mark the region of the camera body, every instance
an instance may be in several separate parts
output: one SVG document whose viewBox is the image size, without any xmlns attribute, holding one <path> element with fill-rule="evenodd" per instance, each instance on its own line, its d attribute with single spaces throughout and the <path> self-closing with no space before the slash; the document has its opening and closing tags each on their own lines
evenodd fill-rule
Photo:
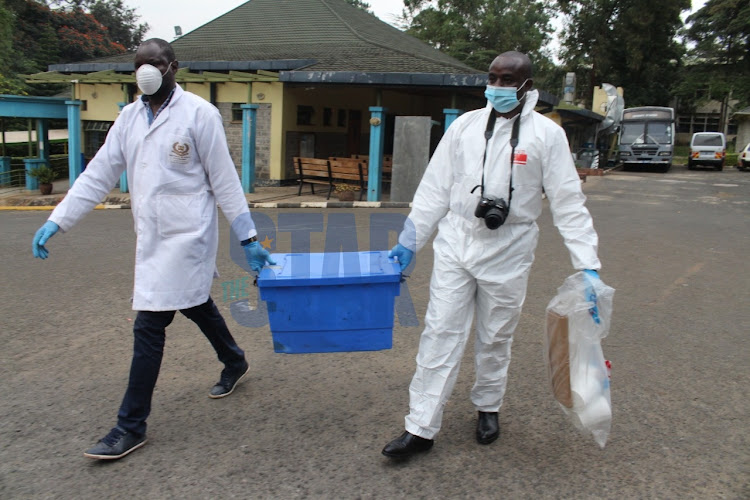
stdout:
<svg viewBox="0 0 750 500">
<path fill-rule="evenodd" d="M 509 213 L 509 206 L 504 199 L 497 200 L 481 197 L 475 210 L 475 216 L 478 218 L 483 218 L 487 227 L 492 230 L 496 229 L 505 223 Z"/>
</svg>

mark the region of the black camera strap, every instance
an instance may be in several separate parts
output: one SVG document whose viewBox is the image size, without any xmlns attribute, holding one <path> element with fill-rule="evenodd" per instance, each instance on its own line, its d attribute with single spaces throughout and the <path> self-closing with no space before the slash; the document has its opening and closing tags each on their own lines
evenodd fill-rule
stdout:
<svg viewBox="0 0 750 500">
<path fill-rule="evenodd" d="M 510 179 L 508 201 L 508 206 L 509 208 L 512 197 L 513 187 L 513 170 L 515 153 L 515 149 L 518 144 L 518 140 L 520 124 L 521 114 L 520 112 L 513 124 L 510 142 L 511 147 L 510 166 Z M 494 132 L 494 128 L 496 121 L 496 113 L 494 109 L 491 109 L 485 132 L 486 143 L 483 158 L 481 189 L 481 196 L 484 197 L 484 183 L 486 159 L 489 142 Z"/>
</svg>

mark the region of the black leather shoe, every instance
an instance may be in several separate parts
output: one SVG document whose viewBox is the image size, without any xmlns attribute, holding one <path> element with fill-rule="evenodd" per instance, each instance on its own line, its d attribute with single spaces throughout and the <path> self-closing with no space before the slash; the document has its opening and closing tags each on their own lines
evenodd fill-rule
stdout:
<svg viewBox="0 0 750 500">
<path fill-rule="evenodd" d="M 388 443 L 382 451 L 382 454 L 391 458 L 407 458 L 417 453 L 428 451 L 434 445 L 434 440 L 422 438 L 405 431 L 402 435 Z"/>
<path fill-rule="evenodd" d="M 476 438 L 478 443 L 483 444 L 489 444 L 493 442 L 498 438 L 500 433 L 498 421 L 498 412 L 483 412 L 479 411 L 476 430 Z"/>
</svg>

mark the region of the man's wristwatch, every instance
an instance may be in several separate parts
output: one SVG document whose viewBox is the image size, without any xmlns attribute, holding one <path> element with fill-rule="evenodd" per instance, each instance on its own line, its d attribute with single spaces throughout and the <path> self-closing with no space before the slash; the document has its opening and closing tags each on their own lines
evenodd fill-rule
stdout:
<svg viewBox="0 0 750 500">
<path fill-rule="evenodd" d="M 251 238 L 241 241 L 241 245 L 244 246 L 246 246 L 253 242 L 254 242 L 258 241 L 257 236 L 256 234 L 256 236 L 252 236 Z"/>
</svg>

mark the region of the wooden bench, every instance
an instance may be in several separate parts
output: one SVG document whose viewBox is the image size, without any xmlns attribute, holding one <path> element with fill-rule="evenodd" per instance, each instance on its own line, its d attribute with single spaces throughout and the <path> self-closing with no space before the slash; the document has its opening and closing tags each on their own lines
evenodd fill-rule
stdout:
<svg viewBox="0 0 750 500">
<path fill-rule="evenodd" d="M 381 170 L 381 181 L 384 183 L 390 184 L 391 182 L 392 166 L 393 162 L 392 155 L 384 155 Z M 351 155 L 352 159 L 353 158 L 359 159 L 364 161 L 366 166 L 369 159 L 369 155 Z M 367 172 L 365 172 L 365 176 L 367 176 Z"/>
<path fill-rule="evenodd" d="M 327 185 L 329 187 L 327 199 L 329 199 L 335 187 L 334 181 L 356 182 L 360 190 L 360 201 L 366 190 L 366 162 L 357 159 L 332 157 L 328 159 L 322 159 L 299 157 L 294 157 L 294 164 L 300 186 L 297 196 L 301 195 L 303 184 L 310 184 L 312 193 L 315 194 L 314 189 L 315 184 Z"/>
<path fill-rule="evenodd" d="M 298 195 L 300 197 L 304 183 L 311 185 L 312 194 L 315 194 L 314 187 L 315 184 L 326 185 L 329 187 L 328 199 L 333 188 L 333 181 L 330 174 L 330 168 L 328 160 L 302 157 L 294 157 L 294 169 L 297 174 L 299 185 Z"/>
<path fill-rule="evenodd" d="M 382 182 L 390 184 L 391 182 L 392 167 L 393 161 L 391 155 L 385 155 L 383 159 L 382 172 L 381 177 L 382 175 Z"/>
<path fill-rule="evenodd" d="M 360 194 L 359 198 L 360 202 L 367 190 L 367 164 L 366 160 L 351 158 L 329 157 L 330 170 L 332 179 L 344 181 L 354 181 L 359 188 Z"/>
</svg>

